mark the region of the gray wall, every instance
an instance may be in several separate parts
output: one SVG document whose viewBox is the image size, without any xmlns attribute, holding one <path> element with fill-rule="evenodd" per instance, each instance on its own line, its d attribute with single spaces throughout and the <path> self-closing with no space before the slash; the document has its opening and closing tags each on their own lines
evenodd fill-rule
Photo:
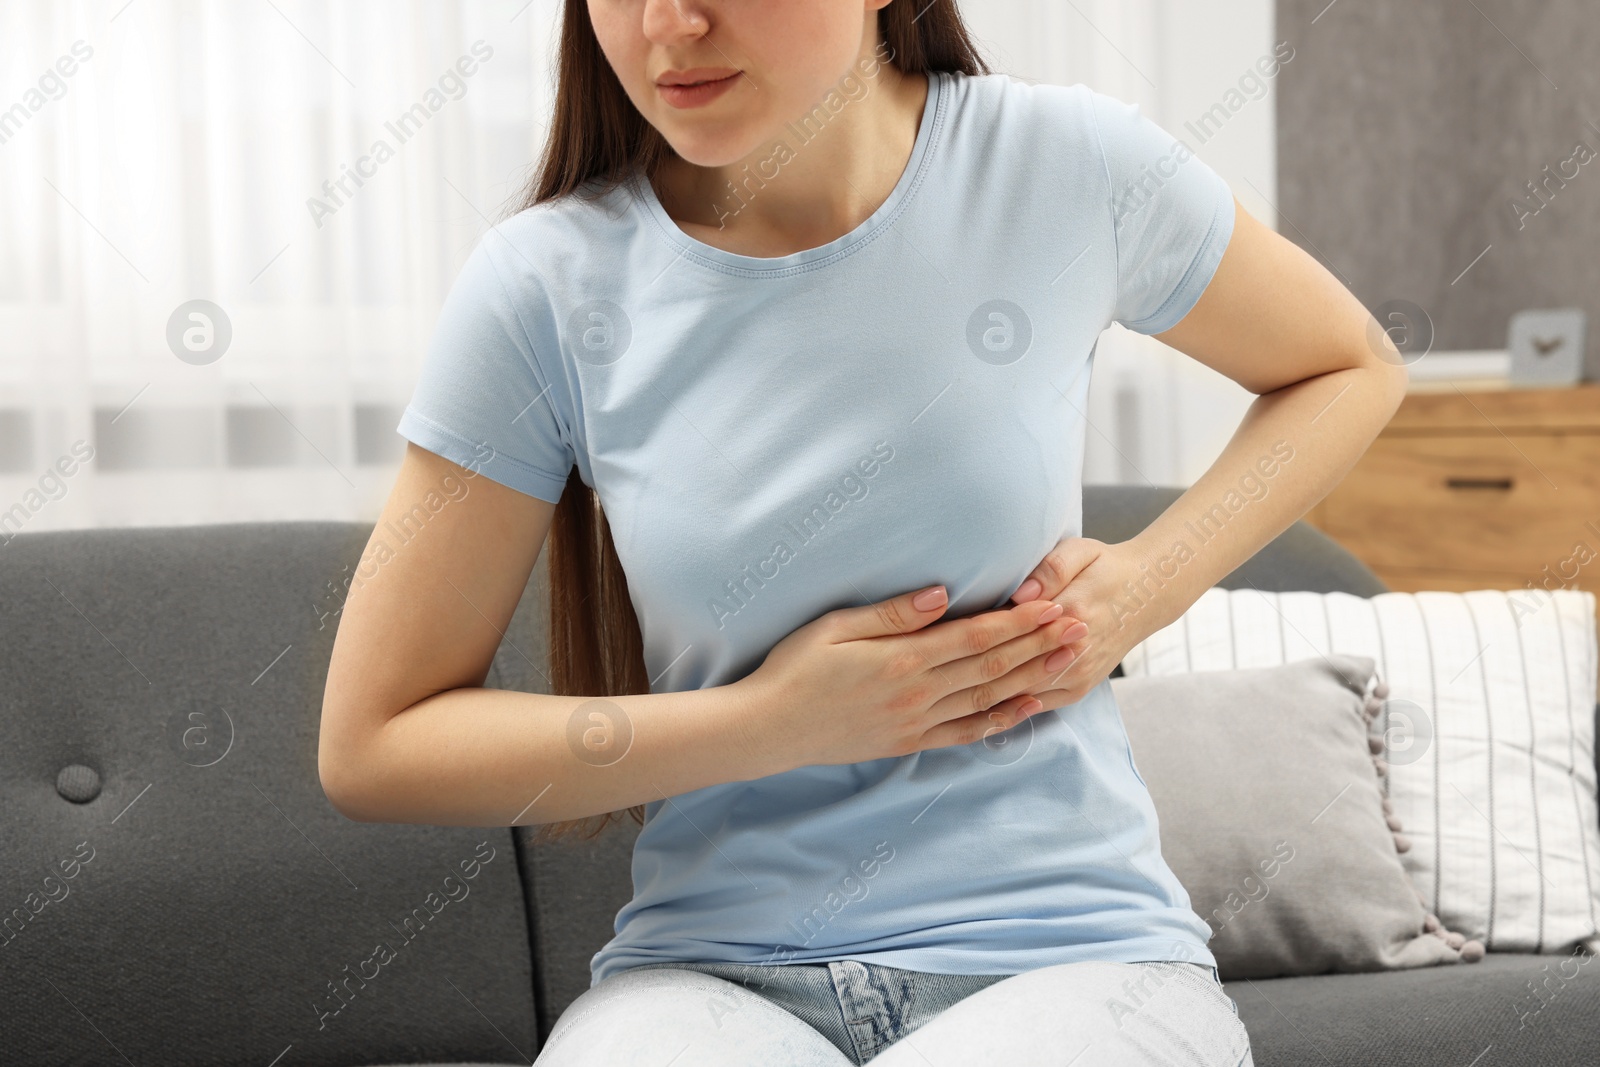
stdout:
<svg viewBox="0 0 1600 1067">
<path fill-rule="evenodd" d="M 1435 323 L 1435 349 L 1504 348 L 1509 316 L 1520 309 L 1574 306 L 1588 311 L 1591 366 L 1600 330 L 1600 156 L 1585 165 L 1569 162 L 1579 142 L 1600 153 L 1600 0 L 1335 0 L 1277 0 L 1277 39 L 1290 41 L 1297 54 L 1277 80 L 1280 231 L 1330 267 L 1370 309 L 1399 298 L 1421 305 Z M 1560 189 L 1552 179 L 1546 205 L 1519 224 L 1512 197 L 1539 208 L 1526 183 L 1545 179 L 1545 167 L 1579 172 Z M 1458 281 L 1453 281 L 1490 245 L 1492 249 Z"/>
</svg>

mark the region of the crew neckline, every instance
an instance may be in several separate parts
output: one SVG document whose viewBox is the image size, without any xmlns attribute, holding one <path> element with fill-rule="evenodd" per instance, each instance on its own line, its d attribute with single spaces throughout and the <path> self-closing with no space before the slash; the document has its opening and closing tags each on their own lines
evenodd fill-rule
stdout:
<svg viewBox="0 0 1600 1067">
<path fill-rule="evenodd" d="M 685 257 L 712 268 L 735 273 L 768 274 L 818 267 L 846 256 L 864 245 L 891 223 L 918 184 L 938 126 L 943 122 L 946 72 L 934 71 L 928 73 L 928 91 L 913 148 L 901 175 L 883 203 L 854 229 L 823 245 L 777 257 L 746 256 L 710 245 L 686 234 L 666 212 L 649 181 L 637 170 L 633 176 L 635 194 L 663 237 Z"/>
</svg>

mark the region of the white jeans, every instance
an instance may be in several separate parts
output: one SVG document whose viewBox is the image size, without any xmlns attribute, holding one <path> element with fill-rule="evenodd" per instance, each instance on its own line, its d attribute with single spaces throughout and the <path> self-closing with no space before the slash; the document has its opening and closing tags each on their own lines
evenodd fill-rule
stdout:
<svg viewBox="0 0 1600 1067">
<path fill-rule="evenodd" d="M 1063 964 L 1012 975 L 937 975 L 846 960 L 804 965 L 674 964 L 636 967 L 609 977 L 580 996 L 560 1017 L 537 1061 L 539 1067 L 831 1067 L 873 1063 L 875 1067 L 1227 1067 L 1252 1067 L 1249 1040 L 1233 1004 L 1209 967 L 1180 962 Z"/>
</svg>

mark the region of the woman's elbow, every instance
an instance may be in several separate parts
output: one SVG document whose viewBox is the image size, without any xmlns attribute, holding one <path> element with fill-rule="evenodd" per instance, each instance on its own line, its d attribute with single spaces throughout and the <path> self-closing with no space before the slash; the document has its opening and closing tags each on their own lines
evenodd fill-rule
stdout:
<svg viewBox="0 0 1600 1067">
<path fill-rule="evenodd" d="M 1374 390 L 1376 397 L 1375 401 L 1384 412 L 1385 423 L 1395 414 L 1406 396 L 1409 385 L 1409 373 L 1405 361 L 1398 359 L 1391 362 L 1387 357 L 1365 362 L 1364 366 L 1376 384 Z"/>
<path fill-rule="evenodd" d="M 335 740 L 325 728 L 319 740 L 317 758 L 319 780 L 324 794 L 333 808 L 346 818 L 358 822 L 379 821 L 372 810 L 371 793 L 361 769 L 368 763 L 359 753 L 358 747 L 345 740 Z"/>
</svg>

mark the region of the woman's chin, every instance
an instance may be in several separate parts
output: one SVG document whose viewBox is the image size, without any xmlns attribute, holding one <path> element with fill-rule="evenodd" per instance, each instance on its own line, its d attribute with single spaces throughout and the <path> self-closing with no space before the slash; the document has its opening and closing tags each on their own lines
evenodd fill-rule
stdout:
<svg viewBox="0 0 1600 1067">
<path fill-rule="evenodd" d="M 667 139 L 677 156 L 685 162 L 701 168 L 715 168 L 732 166 L 747 158 L 760 139 L 749 135 L 708 135 L 704 130 L 678 135 L 668 134 Z"/>
</svg>

